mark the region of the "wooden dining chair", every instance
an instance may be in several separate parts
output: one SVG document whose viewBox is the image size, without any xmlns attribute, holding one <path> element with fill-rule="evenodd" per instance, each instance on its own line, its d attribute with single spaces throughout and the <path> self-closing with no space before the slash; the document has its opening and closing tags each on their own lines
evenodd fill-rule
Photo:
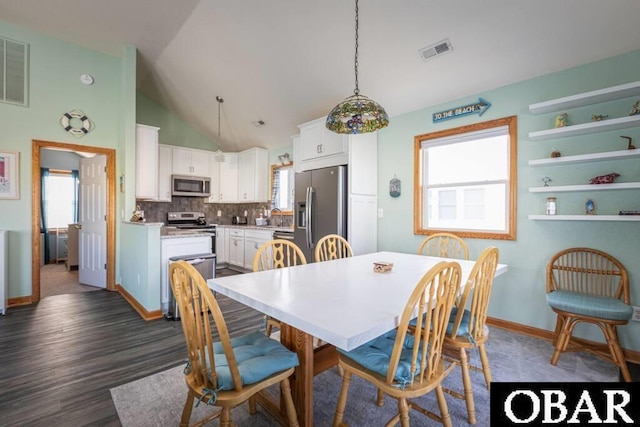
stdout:
<svg viewBox="0 0 640 427">
<path fill-rule="evenodd" d="M 314 255 L 315 262 L 319 262 L 336 259 L 351 257 L 353 256 L 353 252 L 347 240 L 341 236 L 336 234 L 330 234 L 321 238 L 316 244 Z"/>
<path fill-rule="evenodd" d="M 442 261 L 425 273 L 410 296 L 401 315 L 399 327 L 351 351 L 339 350 L 339 365 L 344 371 L 342 386 L 334 419 L 334 427 L 342 425 L 348 390 L 353 374 L 370 382 L 385 394 L 397 399 L 399 412 L 386 425 L 395 425 L 399 420 L 402 426 L 409 426 L 409 407 L 441 422 L 446 426 L 452 426 L 441 383 L 453 368 L 453 364 L 445 368 L 441 353 L 450 313 L 460 285 L 461 266 L 456 262 L 446 262 Z M 435 389 L 440 415 L 419 406 L 408 399 L 425 395 Z M 408 332 L 409 323 L 417 315 L 416 331 L 413 335 Z"/>
<path fill-rule="evenodd" d="M 426 255 L 439 257 L 461 259 L 468 260 L 469 257 L 468 248 L 465 242 L 459 237 L 453 234 L 444 232 L 430 235 L 423 240 L 420 245 L 417 253 L 420 255 Z"/>
<path fill-rule="evenodd" d="M 625 381 L 631 381 L 631 376 L 628 369 L 625 356 L 618 341 L 617 327 L 627 324 L 633 313 L 633 308 L 630 304 L 628 273 L 622 264 L 612 256 L 599 250 L 587 248 L 570 248 L 557 253 L 548 262 L 546 270 L 546 301 L 557 316 L 554 343 L 555 349 L 551 359 L 551 364 L 556 365 L 561 353 L 567 351 L 586 351 L 618 366 Z M 595 344 L 571 338 L 574 328 L 580 322 L 595 324 L 603 331 L 607 344 Z"/>
<path fill-rule="evenodd" d="M 255 272 L 306 264 L 306 259 L 302 251 L 296 244 L 291 241 L 283 239 L 274 239 L 261 245 L 254 257 L 253 264 L 253 271 Z M 280 328 L 280 321 L 269 316 L 266 316 L 266 335 L 270 337 L 273 327 Z"/>
<path fill-rule="evenodd" d="M 221 407 L 209 419 L 220 417 L 220 426 L 229 427 L 233 425 L 231 421 L 231 409 L 248 400 L 250 414 L 256 414 L 255 394 L 271 385 L 279 383 L 290 426 L 299 426 L 290 388 L 289 378 L 299 364 L 297 354 L 290 351 L 278 342 L 267 337 L 259 331 L 240 337 L 231 339 L 221 311 L 215 297 L 198 271 L 191 265 L 183 260 L 170 264 L 169 275 L 172 289 L 180 310 L 182 327 L 186 341 L 188 360 L 185 375 L 188 392 L 181 419 L 180 426 L 188 426 L 195 401 Z M 219 342 L 213 342 L 214 331 L 219 336 Z"/>
<path fill-rule="evenodd" d="M 445 358 L 461 366 L 464 394 L 450 389 L 444 389 L 447 393 L 457 398 L 465 400 L 470 424 L 476 424 L 476 415 L 470 373 L 470 369 L 483 372 L 487 389 L 489 389 L 492 378 L 489 362 L 485 346 L 489 336 L 489 330 L 485 325 L 488 307 L 499 256 L 499 250 L 495 247 L 488 247 L 481 253 L 472 270 L 462 292 L 456 300 L 450 316 L 444 343 Z M 477 349 L 480 356 L 481 368 L 469 364 L 467 352 Z"/>
</svg>

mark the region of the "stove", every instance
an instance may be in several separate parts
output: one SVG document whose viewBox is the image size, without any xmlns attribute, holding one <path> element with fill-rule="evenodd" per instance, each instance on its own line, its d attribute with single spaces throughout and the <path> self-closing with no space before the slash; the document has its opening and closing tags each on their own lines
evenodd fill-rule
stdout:
<svg viewBox="0 0 640 427">
<path fill-rule="evenodd" d="M 212 240 L 211 245 L 211 252 L 215 254 L 216 250 L 216 224 L 208 224 L 204 213 L 200 212 L 168 212 L 166 226 L 167 234 L 172 235 L 186 235 L 193 234 L 189 231 L 210 235 Z"/>
<path fill-rule="evenodd" d="M 204 213 L 200 212 L 167 212 L 167 226 L 173 226 L 181 228 L 203 228 L 201 229 L 211 228 L 215 229 L 215 225 L 211 225 L 207 223 Z"/>
</svg>

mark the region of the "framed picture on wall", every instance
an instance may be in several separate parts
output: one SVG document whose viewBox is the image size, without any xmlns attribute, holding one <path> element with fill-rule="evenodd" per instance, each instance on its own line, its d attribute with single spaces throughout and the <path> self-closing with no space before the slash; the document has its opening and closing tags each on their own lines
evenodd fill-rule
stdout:
<svg viewBox="0 0 640 427">
<path fill-rule="evenodd" d="M 0 151 L 0 199 L 19 199 L 19 152 L 10 152 Z"/>
</svg>

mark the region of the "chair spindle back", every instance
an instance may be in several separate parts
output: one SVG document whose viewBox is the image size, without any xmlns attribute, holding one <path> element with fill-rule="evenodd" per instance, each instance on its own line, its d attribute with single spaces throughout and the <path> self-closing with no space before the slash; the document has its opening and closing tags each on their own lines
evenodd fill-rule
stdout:
<svg viewBox="0 0 640 427">
<path fill-rule="evenodd" d="M 189 382 L 196 386 L 214 390 L 218 389 L 213 346 L 213 334 L 212 325 L 214 325 L 227 360 L 236 391 L 242 390 L 242 383 L 228 330 L 223 315 L 213 294 L 200 274 L 192 265 L 184 261 L 171 263 L 169 275 L 173 292 L 178 303 L 182 326 L 186 342 L 189 362 L 189 367 L 186 373 Z"/>
<path fill-rule="evenodd" d="M 547 293 L 557 290 L 571 291 L 590 295 L 617 298 L 630 305 L 629 285 L 627 271 L 619 261 L 607 253 L 595 249 L 585 248 L 570 248 L 556 254 L 549 262 L 547 266 Z"/>
<path fill-rule="evenodd" d="M 314 257 L 316 262 L 345 258 L 353 256 L 353 252 L 347 240 L 341 236 L 336 234 L 331 234 L 323 237 L 317 242 L 314 253 Z"/>
<path fill-rule="evenodd" d="M 414 339 L 411 361 L 411 372 L 419 374 L 412 381 L 421 383 L 430 381 L 435 377 L 441 358 L 443 343 L 451 310 L 456 296 L 459 290 L 461 269 L 457 262 L 443 262 L 439 263 L 428 271 L 419 282 L 409 298 L 401 317 L 386 379 L 387 384 L 392 384 L 397 371 L 405 339 Z M 413 337 L 408 332 L 410 321 L 415 318 L 417 323 Z"/>
<path fill-rule="evenodd" d="M 417 253 L 420 255 L 426 255 L 439 257 L 460 259 L 469 260 L 468 248 L 465 242 L 459 237 L 450 233 L 436 233 L 429 236 L 422 241 Z"/>
<path fill-rule="evenodd" d="M 274 239 L 263 244 L 258 250 L 253 261 L 253 272 L 306 264 L 306 259 L 303 253 L 295 243 L 284 239 Z"/>
</svg>

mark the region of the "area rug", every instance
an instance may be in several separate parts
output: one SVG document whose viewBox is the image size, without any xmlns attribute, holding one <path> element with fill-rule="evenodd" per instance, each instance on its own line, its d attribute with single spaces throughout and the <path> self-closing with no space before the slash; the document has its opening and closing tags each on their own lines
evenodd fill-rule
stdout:
<svg viewBox="0 0 640 427">
<path fill-rule="evenodd" d="M 551 344 L 547 341 L 510 332 L 492 327 L 487 349 L 494 381 L 575 382 L 579 381 L 610 382 L 618 381 L 618 371 L 616 367 L 586 353 L 570 353 L 562 355 L 557 366 L 550 365 L 549 360 L 553 350 Z M 154 375 L 111 389 L 112 398 L 123 427 L 169 426 L 178 425 L 187 392 L 181 365 Z M 350 427 L 384 425 L 397 411 L 396 401 L 387 397 L 383 408 L 375 405 L 376 390 L 371 384 L 354 376 L 350 386 L 344 420 Z M 330 426 L 332 422 L 341 385 L 341 377 L 334 367 L 314 378 L 314 423 L 319 426 Z M 471 372 L 477 415 L 477 426 L 489 426 L 489 392 L 485 387 L 483 374 L 476 372 Z M 246 404 L 232 410 L 232 419 L 238 426 L 272 426 L 277 424 L 259 406 L 256 415 L 250 416 Z M 454 426 L 468 425 L 464 401 L 445 395 Z M 462 390 L 460 370 L 456 368 L 446 379 L 444 386 L 456 390 Z M 434 392 L 417 400 L 419 404 L 439 414 Z M 434 421 L 411 410 L 410 415 L 412 426 L 434 425 Z M 193 410 L 192 421 L 200 419 L 213 409 L 203 404 Z M 479 363 L 478 354 L 472 354 L 471 363 Z M 215 420 L 206 425 L 217 426 L 219 420 Z"/>
</svg>

